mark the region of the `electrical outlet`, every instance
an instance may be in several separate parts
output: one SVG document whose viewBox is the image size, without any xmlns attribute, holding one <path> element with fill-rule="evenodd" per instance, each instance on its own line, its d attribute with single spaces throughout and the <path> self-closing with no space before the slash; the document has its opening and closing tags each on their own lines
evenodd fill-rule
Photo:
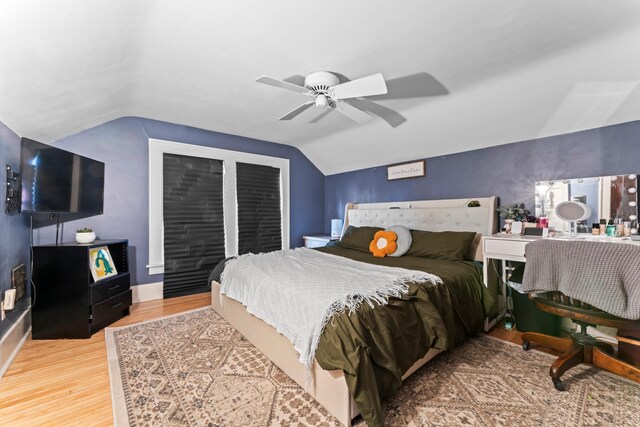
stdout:
<svg viewBox="0 0 640 427">
<path fill-rule="evenodd" d="M 6 307 L 6 310 L 13 310 L 15 306 L 15 301 L 16 290 L 14 289 L 9 289 L 5 291 L 4 296 L 4 307 Z"/>
</svg>

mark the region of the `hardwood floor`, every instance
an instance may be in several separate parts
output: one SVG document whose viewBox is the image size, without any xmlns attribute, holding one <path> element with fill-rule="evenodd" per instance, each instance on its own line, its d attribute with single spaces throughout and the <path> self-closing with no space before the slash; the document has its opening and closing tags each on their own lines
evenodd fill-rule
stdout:
<svg viewBox="0 0 640 427">
<path fill-rule="evenodd" d="M 28 339 L 4 376 L 0 381 L 0 426 L 108 426 L 113 425 L 111 399 L 104 331 L 100 331 L 89 339 L 77 340 L 36 340 Z M 121 326 L 161 317 L 210 305 L 210 293 L 163 300 L 156 300 L 132 305 L 131 315 L 116 322 L 111 326 Z"/>
<path fill-rule="evenodd" d="M 112 426 L 112 410 L 104 330 L 85 340 L 36 340 L 28 339 L 4 377 L 0 381 L 0 426 Z M 161 317 L 210 305 L 210 293 L 164 300 L 157 300 L 132 305 L 130 316 L 116 322 L 111 326 L 121 326 Z M 520 345 L 520 331 L 505 331 L 501 326 L 497 326 L 488 334 Z"/>
</svg>

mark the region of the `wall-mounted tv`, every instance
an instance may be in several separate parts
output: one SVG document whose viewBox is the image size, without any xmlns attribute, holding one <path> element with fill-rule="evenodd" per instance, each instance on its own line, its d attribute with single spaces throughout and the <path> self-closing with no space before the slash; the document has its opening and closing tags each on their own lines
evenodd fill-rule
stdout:
<svg viewBox="0 0 640 427">
<path fill-rule="evenodd" d="M 75 213 L 98 214 L 103 213 L 104 167 L 104 163 L 22 137 L 21 146 L 21 166 L 22 192 L 21 211 L 27 213 Z"/>
</svg>

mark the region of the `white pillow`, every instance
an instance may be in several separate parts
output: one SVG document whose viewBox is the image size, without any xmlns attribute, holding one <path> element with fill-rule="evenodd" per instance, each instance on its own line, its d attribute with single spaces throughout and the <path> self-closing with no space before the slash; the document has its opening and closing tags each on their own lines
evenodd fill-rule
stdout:
<svg viewBox="0 0 640 427">
<path fill-rule="evenodd" d="M 398 236 L 396 241 L 397 249 L 393 253 L 388 255 L 394 257 L 399 257 L 407 253 L 412 243 L 412 237 L 410 231 L 406 227 L 399 225 L 395 225 L 386 229 L 386 231 L 393 231 Z"/>
</svg>

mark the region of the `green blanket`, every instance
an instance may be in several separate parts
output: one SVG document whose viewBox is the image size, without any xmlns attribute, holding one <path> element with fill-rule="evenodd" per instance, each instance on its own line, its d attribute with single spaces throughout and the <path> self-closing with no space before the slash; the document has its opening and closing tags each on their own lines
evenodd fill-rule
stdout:
<svg viewBox="0 0 640 427">
<path fill-rule="evenodd" d="M 391 398 L 401 386 L 403 374 L 432 347 L 442 350 L 448 350 L 469 336 L 482 331 L 485 314 L 489 313 L 494 304 L 494 300 L 482 284 L 482 272 L 476 264 L 463 261 L 456 262 L 413 257 L 395 257 L 375 258 L 370 253 L 335 246 L 316 249 L 324 252 L 368 263 L 425 271 L 439 276 L 445 283 L 437 285 L 426 283 L 411 283 L 407 294 L 400 298 L 391 298 L 388 305 L 372 307 L 364 303 L 354 315 L 343 313 L 335 316 L 325 328 L 315 354 L 317 362 L 325 370 L 342 370 L 351 394 L 368 426 L 380 426 L 384 425 L 381 399 Z"/>
</svg>

